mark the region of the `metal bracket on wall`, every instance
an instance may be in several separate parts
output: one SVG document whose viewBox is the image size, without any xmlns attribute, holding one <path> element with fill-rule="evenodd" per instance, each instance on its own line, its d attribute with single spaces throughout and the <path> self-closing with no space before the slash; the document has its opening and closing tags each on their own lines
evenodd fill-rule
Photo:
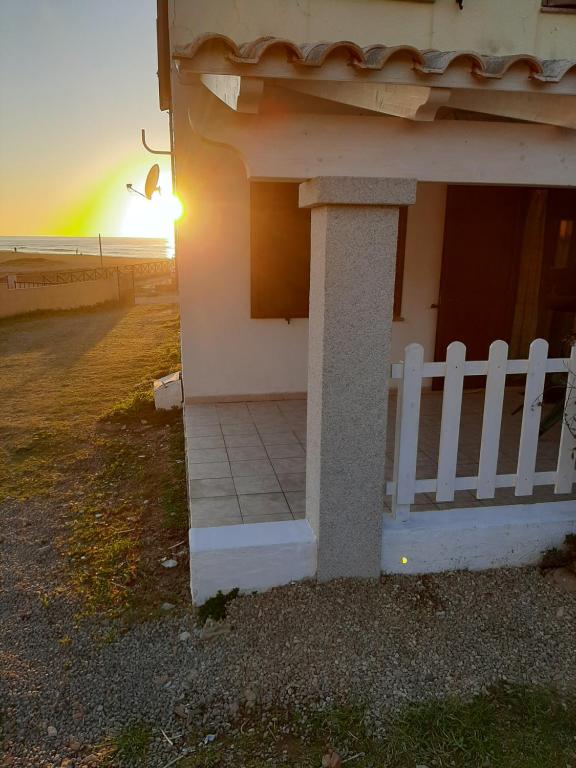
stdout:
<svg viewBox="0 0 576 768">
<path fill-rule="evenodd" d="M 149 152 L 153 154 L 162 155 L 172 155 L 171 151 L 155 150 L 150 147 L 146 142 L 145 129 L 141 129 L 141 137 L 142 143 L 145 149 Z"/>
</svg>

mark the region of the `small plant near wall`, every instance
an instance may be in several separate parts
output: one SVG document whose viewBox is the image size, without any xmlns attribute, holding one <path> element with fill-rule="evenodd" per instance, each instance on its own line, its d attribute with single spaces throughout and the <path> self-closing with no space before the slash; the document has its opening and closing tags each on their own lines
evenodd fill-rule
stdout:
<svg viewBox="0 0 576 768">
<path fill-rule="evenodd" d="M 547 378 L 549 382 L 533 406 L 541 407 L 545 405 L 552 407 L 543 417 L 540 425 L 539 436 L 544 435 L 557 424 L 562 422 L 566 425 L 572 436 L 576 439 L 576 385 L 572 382 L 576 381 L 576 370 L 567 369 L 568 381 L 564 381 L 566 374 L 562 373 L 549 374 Z M 576 336 L 572 336 L 565 340 L 569 348 L 567 357 L 570 357 L 571 350 L 576 343 Z M 513 411 L 513 415 L 522 411 L 522 405 Z"/>
<path fill-rule="evenodd" d="M 219 590 L 216 595 L 209 599 L 198 609 L 197 618 L 197 622 L 199 626 L 204 626 L 208 619 L 217 622 L 223 621 L 226 617 L 229 603 L 237 597 L 239 593 L 239 588 L 235 588 L 227 593 L 223 593 Z"/>
<path fill-rule="evenodd" d="M 543 555 L 540 564 L 540 569 L 544 572 L 552 569 L 563 568 L 571 568 L 576 570 L 576 534 L 567 535 L 561 548 L 554 548 L 546 551 Z"/>
</svg>

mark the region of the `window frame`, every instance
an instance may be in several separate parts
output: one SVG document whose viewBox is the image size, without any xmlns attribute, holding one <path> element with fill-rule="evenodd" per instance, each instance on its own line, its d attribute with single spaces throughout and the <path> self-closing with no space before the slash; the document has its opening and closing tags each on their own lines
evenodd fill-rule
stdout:
<svg viewBox="0 0 576 768">
<path fill-rule="evenodd" d="M 396 256 L 396 263 L 393 304 L 393 321 L 402 321 L 402 304 L 404 277 L 408 214 L 408 206 L 399 206 L 398 226 Z"/>
<path fill-rule="evenodd" d="M 576 0 L 541 0 L 541 11 L 551 13 L 561 13 L 572 14 L 576 13 Z"/>
</svg>

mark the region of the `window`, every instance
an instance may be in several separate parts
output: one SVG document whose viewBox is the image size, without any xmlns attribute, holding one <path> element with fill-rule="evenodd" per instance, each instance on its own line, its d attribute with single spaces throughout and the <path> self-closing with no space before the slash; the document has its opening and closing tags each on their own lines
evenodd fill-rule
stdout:
<svg viewBox="0 0 576 768">
<path fill-rule="evenodd" d="M 309 311 L 310 262 L 310 210 L 298 208 L 299 183 L 253 182 L 250 186 L 251 285 L 251 318 L 256 319 L 274 319 L 307 318 Z M 405 253 L 408 207 L 400 207 L 399 214 L 393 310 L 393 320 L 401 320 Z"/>
<path fill-rule="evenodd" d="M 298 183 L 255 182 L 250 185 L 251 231 L 251 317 L 256 319 L 287 318 L 308 318 L 310 270 L 310 210 L 298 208 L 299 187 Z"/>
</svg>

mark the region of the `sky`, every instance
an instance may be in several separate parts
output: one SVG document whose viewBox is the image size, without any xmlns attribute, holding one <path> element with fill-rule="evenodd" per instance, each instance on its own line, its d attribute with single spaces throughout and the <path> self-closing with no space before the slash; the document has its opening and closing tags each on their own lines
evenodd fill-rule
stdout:
<svg viewBox="0 0 576 768">
<path fill-rule="evenodd" d="M 170 223 L 160 212 L 168 205 L 170 189 L 169 157 L 150 155 L 141 145 L 140 130 L 145 127 L 147 142 L 155 149 L 169 149 L 168 115 L 158 108 L 156 46 L 156 0 L 0 0 L 0 236 L 97 236 L 163 236 Z M 148 170 L 155 161 L 161 165 L 160 192 L 151 203 L 126 190 L 126 182 L 141 190 Z"/>
</svg>

